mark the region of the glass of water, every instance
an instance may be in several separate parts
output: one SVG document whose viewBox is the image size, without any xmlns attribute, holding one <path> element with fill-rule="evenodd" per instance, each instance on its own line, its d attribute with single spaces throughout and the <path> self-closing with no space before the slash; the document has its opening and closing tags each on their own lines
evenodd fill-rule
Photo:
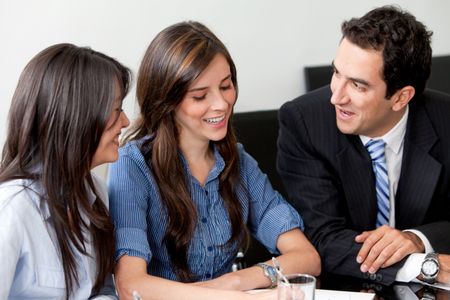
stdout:
<svg viewBox="0 0 450 300">
<path fill-rule="evenodd" d="M 279 278 L 278 281 L 278 300 L 314 300 L 315 293 L 316 281 L 315 277 L 307 274 L 290 274 L 285 276 L 288 282 L 285 281 Z"/>
</svg>

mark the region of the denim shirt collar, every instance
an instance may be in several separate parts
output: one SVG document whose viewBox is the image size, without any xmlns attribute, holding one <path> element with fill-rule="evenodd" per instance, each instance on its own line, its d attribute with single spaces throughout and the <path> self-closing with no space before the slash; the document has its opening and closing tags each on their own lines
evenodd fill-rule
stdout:
<svg viewBox="0 0 450 300">
<path fill-rule="evenodd" d="M 215 161 L 213 167 L 210 171 L 206 181 L 205 184 L 206 185 L 211 181 L 213 181 L 217 179 L 225 167 L 225 163 L 223 158 L 219 152 L 215 144 L 212 144 L 212 148 Z M 186 172 L 191 178 L 193 177 L 188 165 L 188 164 L 184 156 L 180 150 L 178 152 L 183 165 L 184 169 Z"/>
</svg>

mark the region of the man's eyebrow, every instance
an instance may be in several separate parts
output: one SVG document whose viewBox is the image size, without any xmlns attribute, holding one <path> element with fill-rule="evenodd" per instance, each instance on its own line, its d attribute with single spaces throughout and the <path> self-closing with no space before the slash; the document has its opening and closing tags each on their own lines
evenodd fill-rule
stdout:
<svg viewBox="0 0 450 300">
<path fill-rule="evenodd" d="M 352 81 L 366 86 L 369 87 L 371 86 L 369 82 L 365 80 L 358 78 L 348 77 L 348 79 Z"/>
<path fill-rule="evenodd" d="M 368 81 L 360 78 L 352 77 L 346 77 L 348 80 L 364 85 L 368 87 L 372 86 L 371 85 Z M 334 71 L 337 71 L 335 72 L 339 73 L 339 71 L 336 67 L 334 63 L 334 61 L 332 61 L 332 64 L 331 64 Z"/>
</svg>

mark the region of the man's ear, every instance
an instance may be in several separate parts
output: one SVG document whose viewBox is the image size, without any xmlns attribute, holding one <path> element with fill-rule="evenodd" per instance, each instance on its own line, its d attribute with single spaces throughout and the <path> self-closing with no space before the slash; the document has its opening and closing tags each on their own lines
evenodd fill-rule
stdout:
<svg viewBox="0 0 450 300">
<path fill-rule="evenodd" d="M 392 109 L 395 111 L 399 111 L 403 109 L 409 102 L 413 97 L 415 95 L 415 91 L 414 87 L 410 86 L 406 86 L 396 92 L 391 98 L 392 104 Z"/>
</svg>

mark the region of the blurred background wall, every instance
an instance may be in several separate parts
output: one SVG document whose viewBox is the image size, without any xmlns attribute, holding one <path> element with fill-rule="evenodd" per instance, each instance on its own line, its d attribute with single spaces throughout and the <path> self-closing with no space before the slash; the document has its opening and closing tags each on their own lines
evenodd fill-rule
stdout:
<svg viewBox="0 0 450 300">
<path fill-rule="evenodd" d="M 273 0 L 166 0 L 162 1 L 144 0 L 13 0 L 0 0 L 0 148 L 5 140 L 7 114 L 18 78 L 25 65 L 37 52 L 54 43 L 69 42 L 82 46 L 89 46 L 116 58 L 136 72 L 140 61 L 149 43 L 160 30 L 173 23 L 185 20 L 196 20 L 204 23 L 223 41 L 230 51 L 237 65 L 240 94 L 234 111 L 248 111 L 278 108 L 281 104 L 305 92 L 303 70 L 305 66 L 328 64 L 333 60 L 340 37 L 340 25 L 342 21 L 362 14 L 375 7 L 386 4 L 396 4 L 412 13 L 433 32 L 433 55 L 450 54 L 450 0 L 427 0 L 368 1 L 352 0 L 333 1 Z M 130 119 L 135 119 L 136 111 L 134 88 L 124 103 L 124 108 Z"/>
</svg>

